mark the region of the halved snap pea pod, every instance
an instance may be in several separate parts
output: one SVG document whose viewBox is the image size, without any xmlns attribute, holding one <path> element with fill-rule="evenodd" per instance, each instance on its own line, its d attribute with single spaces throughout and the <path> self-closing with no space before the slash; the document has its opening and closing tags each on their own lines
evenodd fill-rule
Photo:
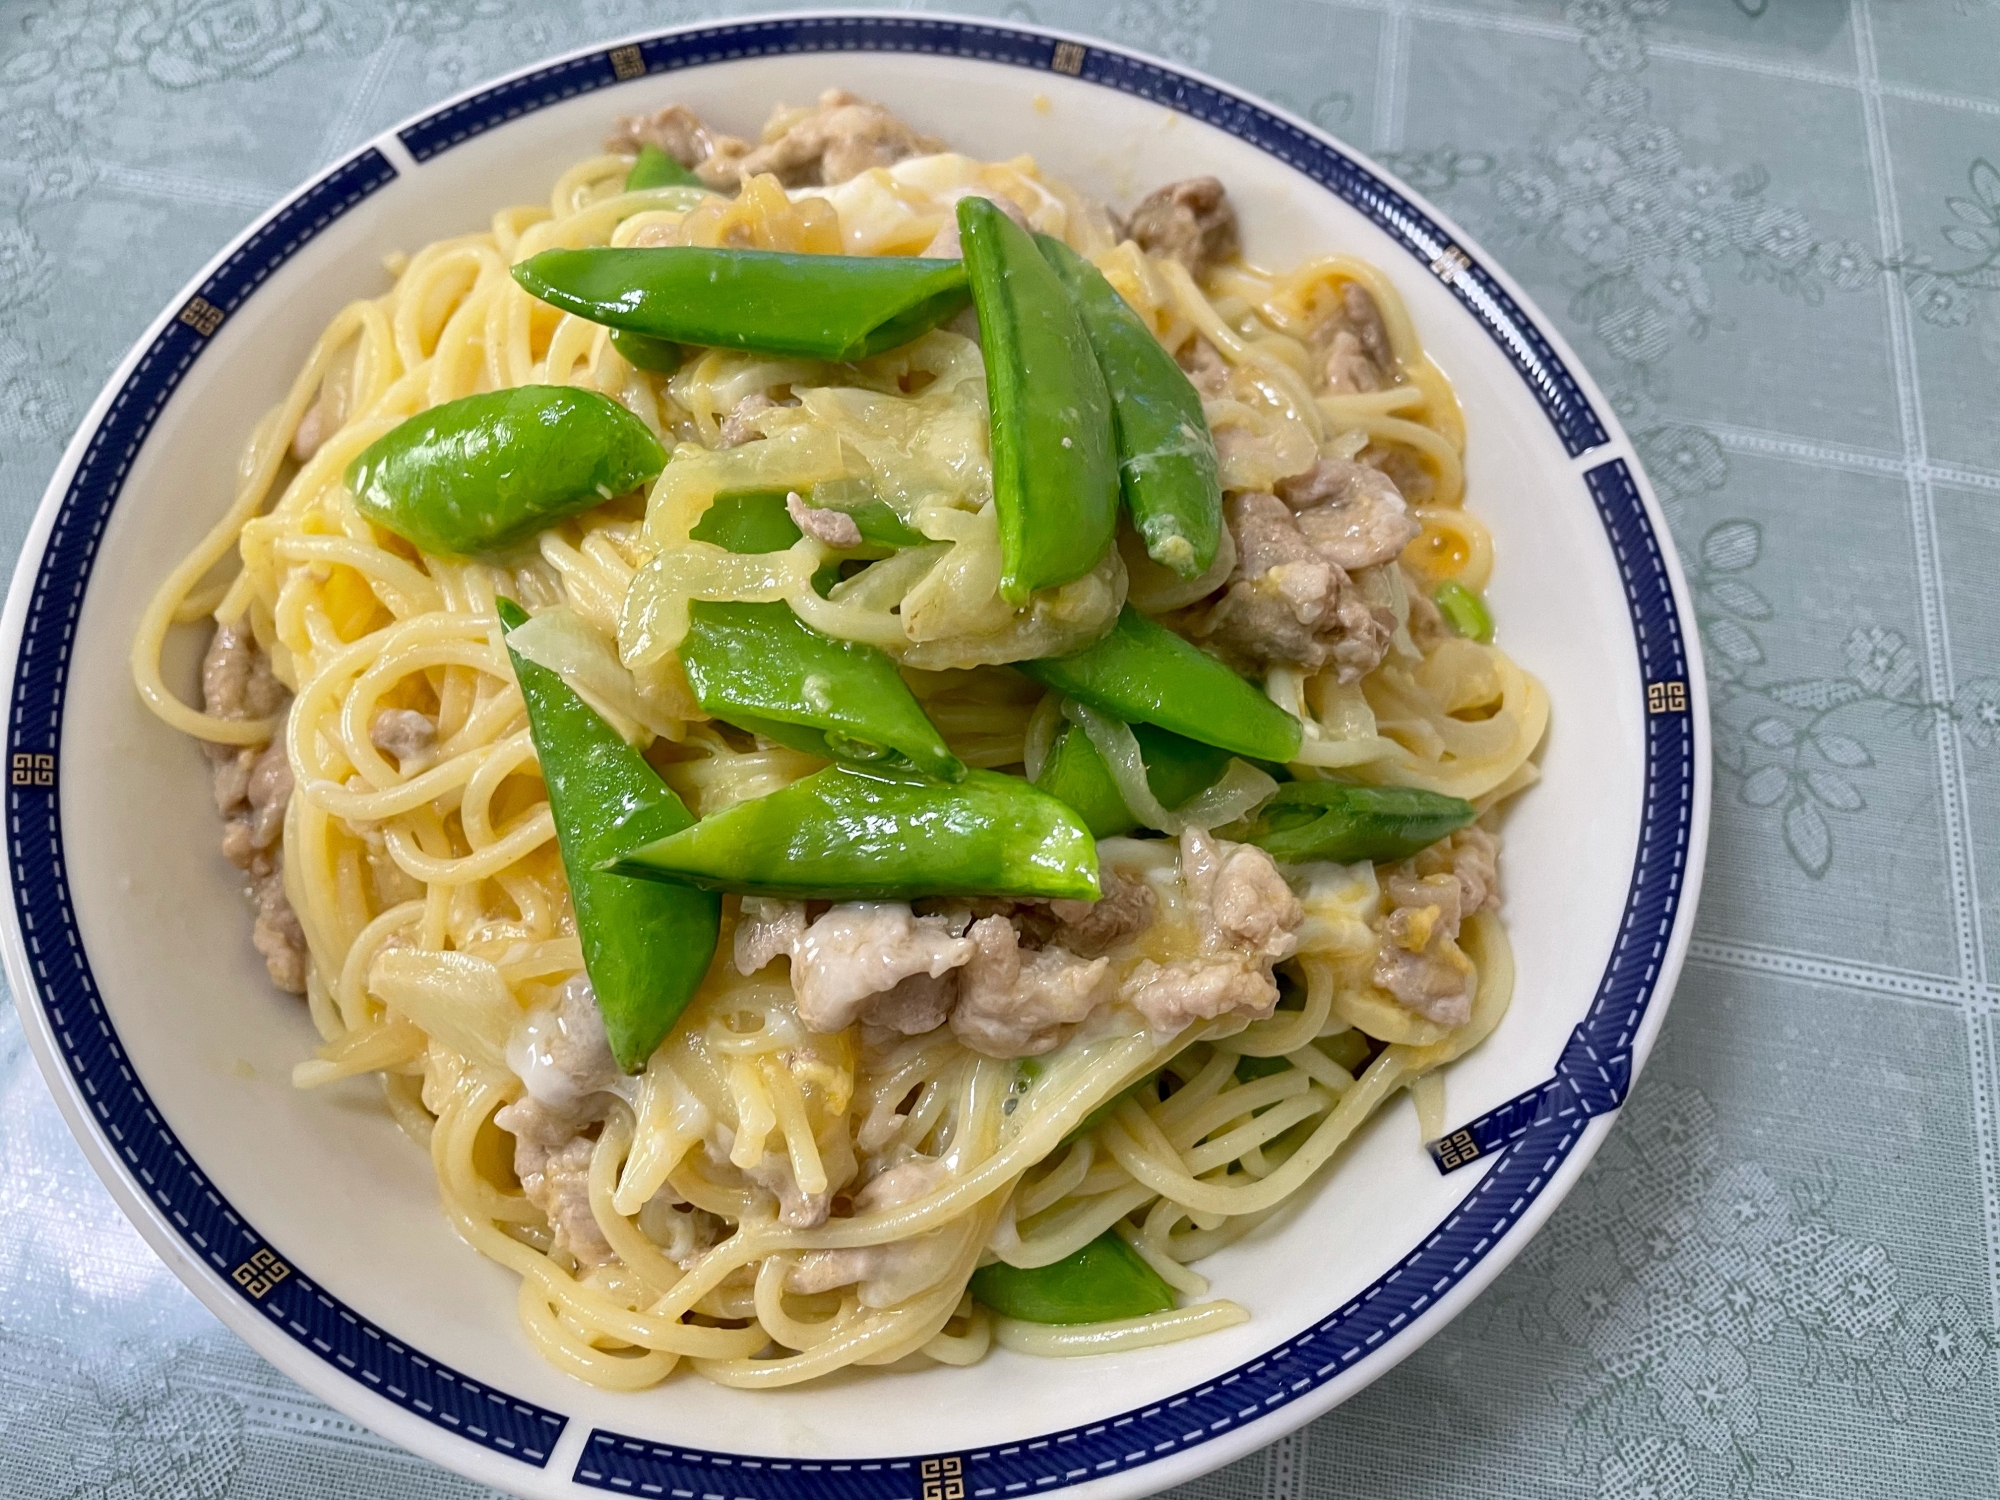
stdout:
<svg viewBox="0 0 2000 1500">
<path fill-rule="evenodd" d="M 1094 265 L 1057 238 L 1039 234 L 1036 241 L 1075 303 L 1108 387 L 1114 411 L 1120 483 L 1126 509 L 1151 559 L 1186 579 L 1197 578 L 1213 564 L 1222 527 L 1222 500 L 1216 449 L 1199 396 L 1186 375 L 1141 318 Z"/>
<path fill-rule="evenodd" d="M 690 606 L 690 629 L 680 648 L 680 661 L 703 707 L 715 717 L 790 747 L 831 759 L 867 765 L 907 765 L 951 782 L 966 773 L 888 657 L 874 646 L 830 638 L 802 623 L 788 604 L 697 601 Z M 739 552 L 769 552 L 789 547 L 800 538 L 782 493 L 765 491 L 719 496 L 693 529 L 690 536 Z"/>
<path fill-rule="evenodd" d="M 1478 811 L 1469 801 L 1418 788 L 1356 785 L 1329 781 L 1287 782 L 1251 816 L 1229 830 L 1231 837 L 1260 846 L 1280 862 L 1294 863 L 1321 860 L 1349 863 L 1362 860 L 1377 862 L 1404 859 L 1475 820 Z"/>
<path fill-rule="evenodd" d="M 623 406 L 593 391 L 568 386 L 528 385 L 469 396 L 417 413 L 368 446 L 349 466 L 344 479 L 363 515 L 433 555 L 470 555 L 509 546 L 572 514 L 589 509 L 645 483 L 661 472 L 668 456 L 646 425 Z"/>
<path fill-rule="evenodd" d="M 679 650 L 682 666 L 703 707 L 713 716 L 791 747 L 832 759 L 870 765 L 894 765 L 899 761 L 949 782 L 963 778 L 966 770 L 926 715 L 889 657 L 874 646 L 827 637 L 802 623 L 787 603 L 694 602 L 689 630 Z"/>
<path fill-rule="evenodd" d="M 657 146 L 649 143 L 641 146 L 639 154 L 626 179 L 625 188 L 627 192 L 670 186 L 704 187 L 702 181 L 695 173 Z"/>
<path fill-rule="evenodd" d="M 598 247 L 543 251 L 511 269 L 516 281 L 533 296 L 594 323 L 675 343 L 734 348 L 834 361 L 853 361 L 899 346 L 956 314 L 970 299 L 962 263 L 940 258 L 841 256 L 705 247 Z"/>
<path fill-rule="evenodd" d="M 1091 900 L 1099 896 L 1095 840 L 1068 807 L 1019 778 L 974 769 L 953 785 L 909 775 L 832 766 L 766 796 L 736 804 L 668 837 L 629 846 L 604 865 L 615 872 L 749 894 L 841 900 L 902 899 L 943 895 L 982 895 Z"/>
<path fill-rule="evenodd" d="M 585 963 L 614 1057 L 624 1072 L 639 1073 L 689 1003 L 706 972 L 718 935 L 721 902 L 717 894 L 688 887 L 633 881 L 601 872 L 598 866 L 618 847 L 673 834 L 694 822 L 685 807 L 634 748 L 630 746 L 554 672 L 510 652 L 550 802 Z M 496 601 L 503 627 L 510 632 L 529 618 L 511 600 Z"/>
<path fill-rule="evenodd" d="M 609 340 L 613 349 L 635 368 L 658 374 L 671 375 L 685 362 L 685 352 L 681 346 L 672 342 L 616 328 L 609 330 Z"/>
<path fill-rule="evenodd" d="M 1448 581 L 1436 587 L 1432 597 L 1447 625 L 1459 636 L 1483 643 L 1492 641 L 1494 627 L 1491 617 L 1479 595 L 1456 581 Z"/>
<path fill-rule="evenodd" d="M 1083 326 L 1063 284 L 1029 235 L 986 198 L 961 198 L 957 211 L 965 264 L 978 317 L 991 413 L 992 473 L 1002 552 L 1001 596 L 1016 606 L 1037 590 L 1060 586 L 1094 569 L 1114 538 L 1119 491 L 1110 395 Z"/>
<path fill-rule="evenodd" d="M 1059 732 L 1035 784 L 1073 807 L 1099 840 L 1130 833 L 1142 826 L 1127 805 L 1104 758 L 1081 729 L 1071 724 Z M 1177 809 L 1220 778 L 1231 760 L 1230 752 L 1184 738 L 1151 725 L 1132 725 L 1150 788 L 1163 807 Z"/>
<path fill-rule="evenodd" d="M 1113 1230 L 1109 1230 L 1067 1257 L 1044 1267 L 1023 1270 L 998 1261 L 975 1271 L 968 1286 L 975 1299 L 999 1315 L 1027 1322 L 1068 1325 L 1103 1322 L 1170 1310 L 1176 1305 L 1171 1287 Z"/>
<path fill-rule="evenodd" d="M 1068 656 L 1013 663 L 1018 671 L 1106 713 L 1134 724 L 1146 723 L 1253 759 L 1283 763 L 1297 755 L 1304 733 L 1299 721 L 1226 666 L 1127 603 L 1110 633 L 1090 646 Z"/>
</svg>

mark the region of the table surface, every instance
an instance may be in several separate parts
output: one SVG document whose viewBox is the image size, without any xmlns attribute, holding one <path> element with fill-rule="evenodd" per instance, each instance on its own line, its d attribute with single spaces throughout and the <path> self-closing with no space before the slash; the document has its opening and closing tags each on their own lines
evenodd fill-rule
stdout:
<svg viewBox="0 0 2000 1500">
<path fill-rule="evenodd" d="M 1608 1146 L 1529 1251 L 1456 1324 L 1342 1410 L 1181 1492 L 1189 1496 L 1974 1496 L 2000 1491 L 1996 1243 L 2000 1243 L 2000 628 L 2000 0 L 1034 0 L 963 8 L 1095 33 L 1205 69 L 1294 109 L 1388 164 L 1445 208 L 1540 300 L 1620 409 L 1666 507 L 1701 616 L 1715 713 L 1716 801 L 1699 933 L 1664 1035 Z M 393 121 L 483 77 L 594 38 L 772 5 L 493 0 L 8 0 L 0 6 L 0 551 L 11 564 L 65 440 L 132 338 L 190 273 L 294 183 Z M 7 1008 L 0 1016 L 0 1491 L 23 1500 L 470 1496 L 486 1492 L 396 1450 L 305 1395 L 217 1325 L 129 1229 L 69 1139 Z"/>
</svg>

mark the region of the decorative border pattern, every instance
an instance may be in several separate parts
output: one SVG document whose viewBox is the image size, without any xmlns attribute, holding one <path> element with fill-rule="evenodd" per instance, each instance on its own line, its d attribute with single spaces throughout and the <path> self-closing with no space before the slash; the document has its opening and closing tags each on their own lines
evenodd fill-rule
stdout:
<svg viewBox="0 0 2000 1500">
<path fill-rule="evenodd" d="M 169 398 L 219 327 L 274 271 L 342 214 L 398 175 L 383 154 L 370 147 L 334 169 L 278 212 L 215 270 L 141 358 L 94 433 L 67 491 L 37 573 L 16 668 L 9 738 L 8 836 L 15 904 L 42 1008 L 85 1103 L 136 1186 L 169 1218 L 187 1244 L 275 1327 L 381 1396 L 484 1447 L 543 1467 L 568 1418 L 482 1386 L 406 1345 L 348 1308 L 300 1272 L 216 1191 L 165 1123 L 130 1063 L 102 1003 L 73 913 L 60 821 L 59 749 L 64 698 L 75 627 L 100 538 L 135 457 Z"/>
<path fill-rule="evenodd" d="M 1441 1170 L 1497 1156 L 1445 1222 L 1397 1267 L 1316 1327 L 1206 1386 L 1115 1419 L 1000 1448 L 904 1458 L 811 1464 L 664 1446 L 597 1429 L 586 1444 L 573 1479 L 592 1488 L 710 1500 L 963 1500 L 1048 1490 L 1130 1469 L 1192 1447 L 1303 1396 L 1378 1348 L 1466 1277 L 1531 1205 L 1593 1117 L 1619 1105 L 1630 1082 L 1633 1041 L 1648 1006 L 1683 892 L 1695 784 L 1694 727 L 1687 709 L 1686 659 L 1669 574 L 1629 468 L 1613 459 L 1585 476 L 1621 565 L 1648 696 L 1648 764 L 1640 847 L 1619 938 L 1590 1012 L 1566 1045 L 1553 1078 L 1431 1147 Z M 97 543 L 133 457 L 186 371 L 224 319 L 314 233 L 397 174 L 377 150 L 365 150 L 305 191 L 229 257 L 157 338 L 102 420 L 68 489 L 37 575 L 17 667 L 10 730 L 10 830 L 15 901 L 40 997 L 67 1064 L 113 1149 L 194 1250 L 294 1339 L 397 1404 L 494 1451 L 543 1467 L 568 1418 L 481 1387 L 392 1339 L 303 1278 L 216 1193 L 162 1122 L 126 1059 L 97 994 L 70 907 L 54 774 L 44 774 L 58 748 L 69 648 Z M 1576 380 L 1504 287 L 1413 204 L 1340 151 L 1235 94 L 1117 51 L 1012 28 L 922 17 L 853 16 L 772 20 L 659 36 L 541 67 L 446 106 L 397 132 L 419 164 L 495 126 L 578 94 L 644 75 L 751 56 L 839 51 L 928 52 L 1059 72 L 1147 99 L 1214 125 L 1298 169 L 1368 216 L 1446 284 L 1515 365 L 1572 457 L 1607 445 L 1610 435 Z"/>
</svg>

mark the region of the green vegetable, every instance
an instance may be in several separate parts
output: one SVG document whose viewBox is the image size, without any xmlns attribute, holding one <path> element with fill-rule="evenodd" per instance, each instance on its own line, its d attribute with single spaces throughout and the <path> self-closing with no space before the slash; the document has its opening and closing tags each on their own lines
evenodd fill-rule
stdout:
<svg viewBox="0 0 2000 1500">
<path fill-rule="evenodd" d="M 635 368 L 668 376 L 678 370 L 685 360 L 684 350 L 676 343 L 621 329 L 614 329 L 609 332 L 609 340 L 613 349 Z"/>
<path fill-rule="evenodd" d="M 1432 597 L 1448 625 L 1457 635 L 1483 643 L 1491 641 L 1494 629 L 1492 620 L 1479 595 L 1455 581 L 1447 581 L 1436 588 Z"/>
<path fill-rule="evenodd" d="M 1115 531 L 1119 490 L 1111 397 L 1080 319 L 1062 283 L 1029 235 L 986 198 L 961 198 L 957 212 L 966 269 L 979 322 L 991 412 L 992 475 L 1002 551 L 1001 596 L 1018 606 L 1035 590 L 1056 587 L 1092 571 L 1110 545 Z"/>
<path fill-rule="evenodd" d="M 1329 781 L 1298 781 L 1285 784 L 1237 828 L 1236 838 L 1260 846 L 1282 863 L 1327 860 L 1341 862 L 1398 860 L 1411 855 L 1473 821 L 1478 811 L 1469 801 L 1417 788 L 1361 786 Z"/>
<path fill-rule="evenodd" d="M 914 257 L 840 256 L 703 247 L 601 248 L 547 250 L 513 267 L 514 278 L 533 296 L 587 320 L 661 340 L 838 361 L 854 361 L 902 344 L 955 315 L 969 300 L 964 267 L 955 260 Z"/>
<path fill-rule="evenodd" d="M 975 1271 L 968 1286 L 974 1298 L 1001 1316 L 1042 1324 L 1077 1324 L 1105 1322 L 1169 1310 L 1176 1304 L 1171 1287 L 1112 1229 L 1069 1256 L 1044 1267 L 1023 1270 L 998 1261 Z"/>
<path fill-rule="evenodd" d="M 702 181 L 694 172 L 655 145 L 648 143 L 641 146 L 638 158 L 626 177 L 625 190 L 629 192 L 669 186 L 704 187 Z"/>
<path fill-rule="evenodd" d="M 1291 1065 L 1282 1057 L 1264 1057 L 1241 1055 L 1234 1070 L 1234 1077 L 1240 1083 L 1248 1082 L 1285 1071 Z"/>
<path fill-rule="evenodd" d="M 599 872 L 599 864 L 616 848 L 672 835 L 693 823 L 682 802 L 632 747 L 627 744 L 553 672 L 510 652 L 548 792 L 585 963 L 616 1062 L 627 1074 L 640 1072 L 694 995 L 707 970 L 718 936 L 721 898 L 690 887 L 632 881 Z M 497 606 L 505 630 L 512 631 L 529 618 L 512 600 L 500 599 Z"/>
<path fill-rule="evenodd" d="M 512 545 L 563 518 L 635 489 L 661 472 L 667 455 L 643 422 L 619 404 L 593 391 L 564 386 L 528 385 L 465 397 L 416 414 L 371 444 L 347 467 L 346 484 L 364 516 L 434 555 L 468 555 Z"/>
<path fill-rule="evenodd" d="M 966 770 L 933 726 L 889 657 L 874 646 L 833 639 L 803 624 L 788 604 L 697 601 L 690 606 L 690 629 L 680 649 L 681 663 L 704 708 L 715 717 L 793 748 L 827 758 L 869 765 L 909 765 L 950 782 L 962 778 Z M 690 534 L 736 552 L 769 552 L 787 548 L 801 536 L 786 510 L 784 492 L 761 491 L 718 497 Z"/>
<path fill-rule="evenodd" d="M 946 781 L 960 781 L 966 770 L 928 718 L 889 657 L 875 646 L 831 638 L 806 626 L 786 603 L 698 602 L 692 605 L 690 629 L 680 649 L 680 660 L 701 704 L 711 715 L 797 749 L 841 761 L 893 765 L 900 761 Z"/>
<path fill-rule="evenodd" d="M 1149 723 L 1191 739 L 1263 761 L 1288 762 L 1298 753 L 1303 731 L 1299 721 L 1230 669 L 1128 604 L 1108 635 L 1079 652 L 1063 657 L 1015 663 L 1016 669 L 1093 707 L 1131 723 Z"/>
<path fill-rule="evenodd" d="M 1214 563 L 1222 524 L 1222 501 L 1216 450 L 1198 392 L 1146 324 L 1095 266 L 1058 239 L 1040 234 L 1036 242 L 1070 294 L 1090 340 L 1113 402 L 1121 488 L 1125 505 L 1151 559 L 1186 579 L 1197 578 Z"/>
<path fill-rule="evenodd" d="M 1082 816 L 1095 837 L 1102 839 L 1129 833 L 1142 826 L 1127 806 L 1107 763 L 1085 733 L 1073 724 L 1057 735 L 1036 784 L 1070 805 Z M 1149 787 L 1164 808 L 1177 809 L 1219 779 L 1229 765 L 1230 753 L 1148 725 L 1133 725 Z"/>
<path fill-rule="evenodd" d="M 911 775 L 833 766 L 761 798 L 741 802 L 669 837 L 633 843 L 604 866 L 615 871 L 750 894 L 831 899 L 909 899 L 922 896 L 965 895 L 1094 899 L 1100 894 L 1095 845 L 1087 829 L 1063 804 L 1016 777 L 972 769 L 956 784 L 944 785 Z"/>
<path fill-rule="evenodd" d="M 747 491 L 717 496 L 690 531 L 690 539 L 708 542 L 736 553 L 760 553 L 786 550 L 800 539 L 801 533 L 787 511 L 785 491 Z"/>
</svg>

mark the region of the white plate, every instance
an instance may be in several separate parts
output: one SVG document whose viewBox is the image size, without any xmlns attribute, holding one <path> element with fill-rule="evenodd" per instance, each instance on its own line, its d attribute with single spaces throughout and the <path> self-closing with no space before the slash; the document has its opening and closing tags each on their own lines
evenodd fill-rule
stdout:
<svg viewBox="0 0 2000 1500">
<path fill-rule="evenodd" d="M 1194 74 L 1080 38 L 931 16 L 843 14 L 692 27 L 569 55 L 471 93 L 378 139 L 299 191 L 220 254 L 146 332 L 91 410 L 48 490 L 8 597 L 0 654 L 11 676 L 6 967 L 38 1061 L 87 1155 L 156 1251 L 227 1324 L 307 1389 L 407 1447 L 482 1481 L 534 1497 L 598 1492 L 862 1500 L 1069 1491 L 1127 1497 L 1180 1482 L 1264 1443 L 1353 1394 L 1436 1331 L 1521 1250 L 1595 1150 L 1657 1032 L 1691 927 L 1707 821 L 1707 734 L 1696 634 L 1665 529 L 1626 439 L 1587 376 L 1509 280 L 1414 195 L 1304 123 Z M 875 1374 L 776 1395 L 735 1392 L 686 1376 L 645 1394 L 603 1394 L 539 1360 L 516 1325 L 514 1277 L 462 1245 L 440 1215 L 430 1165 L 392 1126 L 370 1082 L 300 1094 L 287 1075 L 316 1041 L 303 1007 L 266 983 L 219 839 L 198 750 L 142 710 L 126 668 L 137 615 L 167 568 L 223 510 L 238 449 L 339 305 L 383 289 L 382 254 L 483 224 L 497 206 L 541 197 L 562 167 L 593 150 L 612 116 L 681 99 L 721 126 L 751 134 L 773 100 L 805 100 L 834 83 L 883 100 L 915 124 L 984 157 L 1030 152 L 1049 170 L 1118 204 L 1173 178 L 1211 171 L 1230 185 L 1254 259 L 1280 264 L 1337 246 L 1387 268 L 1467 411 L 1469 498 L 1499 542 L 1491 602 L 1510 652 L 1545 681 L 1554 707 L 1541 784 L 1507 821 L 1506 886 L 1520 984 L 1501 1030 L 1448 1075 L 1452 1135 L 1426 1155 L 1408 1102 L 1390 1108 L 1291 1213 L 1203 1266 L 1254 1317 L 1220 1335 L 1130 1354 L 1034 1363 L 1001 1350 L 972 1368 Z M 169 675 L 192 691 L 197 639 L 183 631 Z"/>
</svg>

